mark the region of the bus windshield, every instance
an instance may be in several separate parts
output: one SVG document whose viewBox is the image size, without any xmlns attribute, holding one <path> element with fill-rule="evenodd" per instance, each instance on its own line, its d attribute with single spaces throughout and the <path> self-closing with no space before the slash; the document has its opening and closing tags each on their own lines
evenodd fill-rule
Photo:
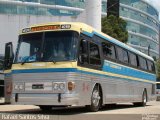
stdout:
<svg viewBox="0 0 160 120">
<path fill-rule="evenodd" d="M 75 60 L 76 58 L 76 52 L 77 52 L 76 48 L 78 40 L 78 35 L 76 32 L 70 31 L 58 31 L 53 32 L 53 31 L 51 32 L 35 33 L 23 35 L 21 35 L 19 39 L 19 43 L 16 55 L 15 63 L 32 62 L 50 62 L 66 61 Z"/>
</svg>

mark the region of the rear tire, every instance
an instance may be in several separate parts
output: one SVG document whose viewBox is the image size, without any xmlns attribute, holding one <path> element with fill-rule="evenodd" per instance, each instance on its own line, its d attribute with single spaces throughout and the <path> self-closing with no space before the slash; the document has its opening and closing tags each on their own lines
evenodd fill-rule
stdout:
<svg viewBox="0 0 160 120">
<path fill-rule="evenodd" d="M 42 111 L 48 111 L 52 110 L 52 106 L 39 106 Z"/>
<path fill-rule="evenodd" d="M 91 105 L 87 106 L 87 109 L 92 112 L 96 112 L 101 108 L 102 104 L 102 94 L 99 86 L 95 86 L 92 92 L 91 99 Z"/>
<path fill-rule="evenodd" d="M 146 106 L 147 102 L 147 93 L 145 89 L 142 96 L 142 102 L 138 102 L 134 103 L 134 106 Z"/>
</svg>

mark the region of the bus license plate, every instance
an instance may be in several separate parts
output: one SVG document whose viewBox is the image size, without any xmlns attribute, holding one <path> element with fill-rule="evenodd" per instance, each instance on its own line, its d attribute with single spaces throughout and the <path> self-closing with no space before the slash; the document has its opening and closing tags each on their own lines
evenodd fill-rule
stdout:
<svg viewBox="0 0 160 120">
<path fill-rule="evenodd" d="M 44 89 L 44 85 L 42 84 L 33 84 L 32 87 L 32 89 Z"/>
</svg>

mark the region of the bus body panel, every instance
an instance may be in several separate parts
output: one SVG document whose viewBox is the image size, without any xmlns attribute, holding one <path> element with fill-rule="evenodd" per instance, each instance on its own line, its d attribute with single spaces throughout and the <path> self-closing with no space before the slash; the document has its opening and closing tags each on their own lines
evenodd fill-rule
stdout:
<svg viewBox="0 0 160 120">
<path fill-rule="evenodd" d="M 63 106 L 83 106 L 91 104 L 91 97 L 93 89 L 97 83 L 101 86 L 103 97 L 103 104 L 125 102 L 142 102 L 142 95 L 145 88 L 147 92 L 147 100 L 149 101 L 155 99 L 155 82 L 156 78 L 154 73 L 150 73 L 142 70 L 136 69 L 131 67 L 107 60 L 102 59 L 103 63 L 101 69 L 94 69 L 82 66 L 78 64 L 78 57 L 75 62 L 65 61 L 67 62 L 34 62 L 22 64 L 21 63 L 17 64 L 13 64 L 12 69 L 9 75 L 12 80 L 12 94 L 11 98 L 12 104 L 42 105 Z M 52 23 L 44 25 L 38 25 L 42 27 L 36 32 L 55 31 L 64 31 L 62 30 L 46 30 L 41 26 L 45 26 L 59 24 L 69 24 L 72 26 L 70 30 L 85 34 L 91 38 L 95 35 L 98 35 L 106 40 L 113 42 L 113 43 L 133 52 L 138 54 L 151 61 L 153 61 L 152 58 L 124 44 L 119 42 L 112 38 L 99 32 L 92 28 L 84 24 L 77 23 L 71 24 L 73 23 L 67 23 Z M 64 91 L 57 91 L 53 89 L 53 84 L 61 82 L 66 84 Z M 75 88 L 72 92 L 68 90 L 68 82 L 71 81 L 75 83 Z M 22 86 L 22 90 L 15 90 L 15 86 L 17 85 Z M 21 33 L 21 35 L 25 34 L 29 34 L 33 32 L 26 33 Z M 33 87 L 38 86 L 38 89 Z M 35 25 L 31 27 L 36 27 Z"/>
<path fill-rule="evenodd" d="M 152 87 L 153 83 L 148 81 L 149 82 L 143 81 L 142 81 L 126 79 L 127 78 L 123 79 L 123 77 L 126 77 L 119 74 L 120 77 L 115 76 L 115 73 L 114 75 L 108 70 L 107 72 L 106 70 L 102 71 L 95 70 L 82 67 L 74 68 L 53 68 L 55 67 L 48 69 L 41 68 L 43 69 L 13 70 L 13 74 L 12 78 L 14 84 L 13 85 L 20 82 L 20 83 L 24 83 L 25 87 L 25 91 L 13 91 L 12 98 L 12 103 L 15 104 L 23 104 L 46 105 L 69 105 L 78 106 L 89 105 L 90 103 L 90 98 L 93 88 L 96 83 L 98 83 L 102 86 L 103 96 L 103 104 L 111 103 L 124 102 L 139 102 L 141 101 L 144 88 L 148 89 L 147 90 L 148 97 L 148 101 L 152 100 L 155 96 L 152 93 Z M 74 81 L 76 85 L 76 89 L 73 93 L 66 90 L 61 92 L 54 91 L 51 85 L 55 82 L 66 82 L 66 85 L 68 81 Z M 32 89 L 32 84 L 42 84 L 44 85 L 44 89 Z M 61 98 L 62 98 L 61 102 L 58 102 L 58 95 L 61 94 Z M 16 103 L 15 98 L 16 94 L 18 94 L 18 100 Z M 106 64 L 104 64 L 105 68 Z"/>
</svg>

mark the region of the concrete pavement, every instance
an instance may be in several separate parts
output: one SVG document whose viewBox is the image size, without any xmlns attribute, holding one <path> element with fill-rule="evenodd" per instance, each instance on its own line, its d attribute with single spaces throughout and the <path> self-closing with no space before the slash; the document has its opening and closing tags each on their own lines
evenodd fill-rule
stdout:
<svg viewBox="0 0 160 120">
<path fill-rule="evenodd" d="M 39 108 L 40 107 L 29 105 L 0 105 L 0 113 L 1 113 L 0 117 L 2 120 L 2 115 L 11 115 L 13 114 L 18 116 L 21 115 L 25 116 L 28 115 L 35 116 L 34 120 L 35 119 L 39 119 L 38 115 L 39 116 L 40 115 L 42 119 L 40 120 L 44 119 L 43 116 L 47 118 L 49 115 L 49 119 L 47 120 L 82 120 L 87 118 L 89 120 L 91 119 L 92 120 L 116 120 L 116 119 L 121 120 L 160 120 L 160 101 L 158 102 L 152 101 L 154 102 L 149 102 L 146 107 L 135 107 L 131 104 L 120 104 L 113 106 L 108 106 L 104 107 L 98 112 L 88 112 L 84 107 L 68 108 L 53 108 L 53 110 L 48 112 L 41 111 Z M 16 118 L 19 120 L 23 119 L 23 117 L 21 118 Z M 6 119 L 4 117 L 5 120 L 8 120 Z M 31 118 L 28 119 L 31 120 Z"/>
</svg>

